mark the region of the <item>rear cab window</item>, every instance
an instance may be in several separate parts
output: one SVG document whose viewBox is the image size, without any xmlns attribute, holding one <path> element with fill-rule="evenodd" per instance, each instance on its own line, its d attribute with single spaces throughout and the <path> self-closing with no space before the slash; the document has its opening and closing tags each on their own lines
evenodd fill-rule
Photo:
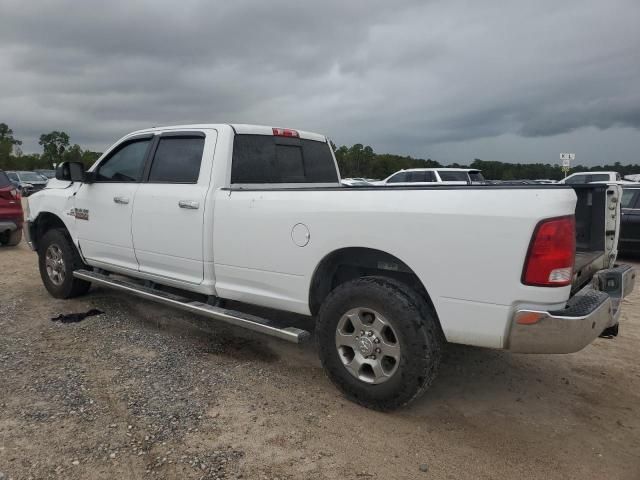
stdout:
<svg viewBox="0 0 640 480">
<path fill-rule="evenodd" d="M 255 134 L 235 134 L 232 161 L 231 184 L 338 184 L 338 178 L 335 162 L 328 143 L 309 139 Z"/>
</svg>

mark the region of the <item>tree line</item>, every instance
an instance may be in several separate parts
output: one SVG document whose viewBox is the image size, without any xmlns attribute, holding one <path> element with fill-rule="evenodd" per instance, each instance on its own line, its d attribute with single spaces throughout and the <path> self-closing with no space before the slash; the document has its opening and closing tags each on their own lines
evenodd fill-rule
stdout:
<svg viewBox="0 0 640 480">
<path fill-rule="evenodd" d="M 356 144 L 350 147 L 344 146 L 339 147 L 334 146 L 335 154 L 342 176 L 346 178 L 360 177 L 364 178 L 383 179 L 400 169 L 449 167 L 458 168 L 472 168 L 482 170 L 485 179 L 498 180 L 545 179 L 559 180 L 564 177 L 561 165 L 545 163 L 509 163 L 476 159 L 469 164 L 454 163 L 449 165 L 444 165 L 431 159 L 423 159 L 391 154 L 376 154 L 371 147 L 360 144 Z M 580 171 L 615 171 L 623 175 L 640 174 L 640 165 L 636 164 L 622 165 L 619 161 L 608 165 L 589 167 L 581 165 L 576 165 L 571 168 L 568 174 Z"/>
<path fill-rule="evenodd" d="M 102 153 L 83 149 L 77 144 L 71 145 L 69 135 L 62 131 L 53 131 L 40 136 L 39 143 L 42 147 L 42 153 L 23 154 L 21 149 L 22 141 L 14 137 L 12 129 L 5 123 L 0 123 L 0 169 L 13 170 L 49 169 L 64 161 L 78 161 L 89 167 Z M 445 166 L 435 160 L 416 158 L 391 154 L 376 154 L 372 147 L 359 144 L 338 147 L 332 144 L 342 176 L 346 178 L 360 177 L 367 178 L 382 179 L 401 169 L 418 168 L 436 168 Z M 565 177 L 560 165 L 545 163 L 510 163 L 475 159 L 469 165 L 454 163 L 446 166 L 460 168 L 475 168 L 481 170 L 485 178 L 495 180 L 540 179 L 560 179 Z M 624 165 L 616 162 L 611 165 L 588 167 L 576 165 L 568 172 L 585 171 L 616 171 L 623 175 L 640 174 L 640 164 Z"/>
<path fill-rule="evenodd" d="M 12 129 L 6 123 L 0 123 L 0 169 L 9 170 L 53 169 L 55 165 L 65 161 L 74 161 L 81 162 L 86 166 L 91 166 L 102 153 L 83 149 L 77 144 L 71 144 L 69 135 L 62 131 L 53 131 L 39 136 L 39 144 L 42 148 L 42 153 L 24 154 L 21 149 L 22 141 L 16 138 Z"/>
</svg>

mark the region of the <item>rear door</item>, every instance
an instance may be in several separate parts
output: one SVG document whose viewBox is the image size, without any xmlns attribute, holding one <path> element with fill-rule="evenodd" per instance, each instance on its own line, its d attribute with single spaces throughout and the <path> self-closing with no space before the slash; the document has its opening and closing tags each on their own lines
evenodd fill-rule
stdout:
<svg viewBox="0 0 640 480">
<path fill-rule="evenodd" d="M 619 246 L 620 252 L 640 252 L 640 188 L 624 188 L 621 203 L 621 224 Z"/>
<path fill-rule="evenodd" d="M 132 231 L 135 252 L 141 272 L 152 274 L 194 284 L 202 284 L 204 267 L 203 232 L 206 199 L 211 180 L 211 169 L 217 134 L 216 130 L 167 132 L 160 135 L 156 140 L 144 180 L 136 194 L 133 210 Z"/>
</svg>

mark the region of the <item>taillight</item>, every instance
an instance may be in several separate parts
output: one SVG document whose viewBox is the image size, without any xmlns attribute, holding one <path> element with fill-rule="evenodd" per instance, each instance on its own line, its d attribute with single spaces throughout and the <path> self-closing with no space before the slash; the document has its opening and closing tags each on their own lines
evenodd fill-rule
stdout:
<svg viewBox="0 0 640 480">
<path fill-rule="evenodd" d="M 10 189 L 10 194 L 11 194 L 13 198 L 18 199 L 20 197 L 18 191 L 16 189 L 12 189 L 11 191 Z"/>
<path fill-rule="evenodd" d="M 274 128 L 272 129 L 274 137 L 275 136 L 290 137 L 299 138 L 299 134 L 298 131 L 290 129 L 280 128 Z"/>
<path fill-rule="evenodd" d="M 575 216 L 567 216 L 543 220 L 536 227 L 528 251 L 522 276 L 522 283 L 534 286 L 557 287 L 570 285 L 572 281 L 573 270 L 575 258 Z"/>
</svg>

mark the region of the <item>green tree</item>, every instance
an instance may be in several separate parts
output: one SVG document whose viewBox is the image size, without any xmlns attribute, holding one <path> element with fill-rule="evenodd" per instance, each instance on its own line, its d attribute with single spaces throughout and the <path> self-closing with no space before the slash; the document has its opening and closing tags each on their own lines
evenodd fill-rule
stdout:
<svg viewBox="0 0 640 480">
<path fill-rule="evenodd" d="M 5 123 L 0 123 L 0 167 L 5 169 L 14 168 L 15 164 L 15 159 L 12 155 L 13 149 L 22 144 L 22 141 L 14 138 L 12 129 Z"/>
<path fill-rule="evenodd" d="M 52 165 L 61 163 L 64 159 L 64 155 L 69 145 L 69 136 L 65 132 L 59 131 L 53 131 L 49 133 L 40 135 L 39 144 L 43 146 L 43 159 L 49 164 L 49 168 L 54 166 Z"/>
</svg>

